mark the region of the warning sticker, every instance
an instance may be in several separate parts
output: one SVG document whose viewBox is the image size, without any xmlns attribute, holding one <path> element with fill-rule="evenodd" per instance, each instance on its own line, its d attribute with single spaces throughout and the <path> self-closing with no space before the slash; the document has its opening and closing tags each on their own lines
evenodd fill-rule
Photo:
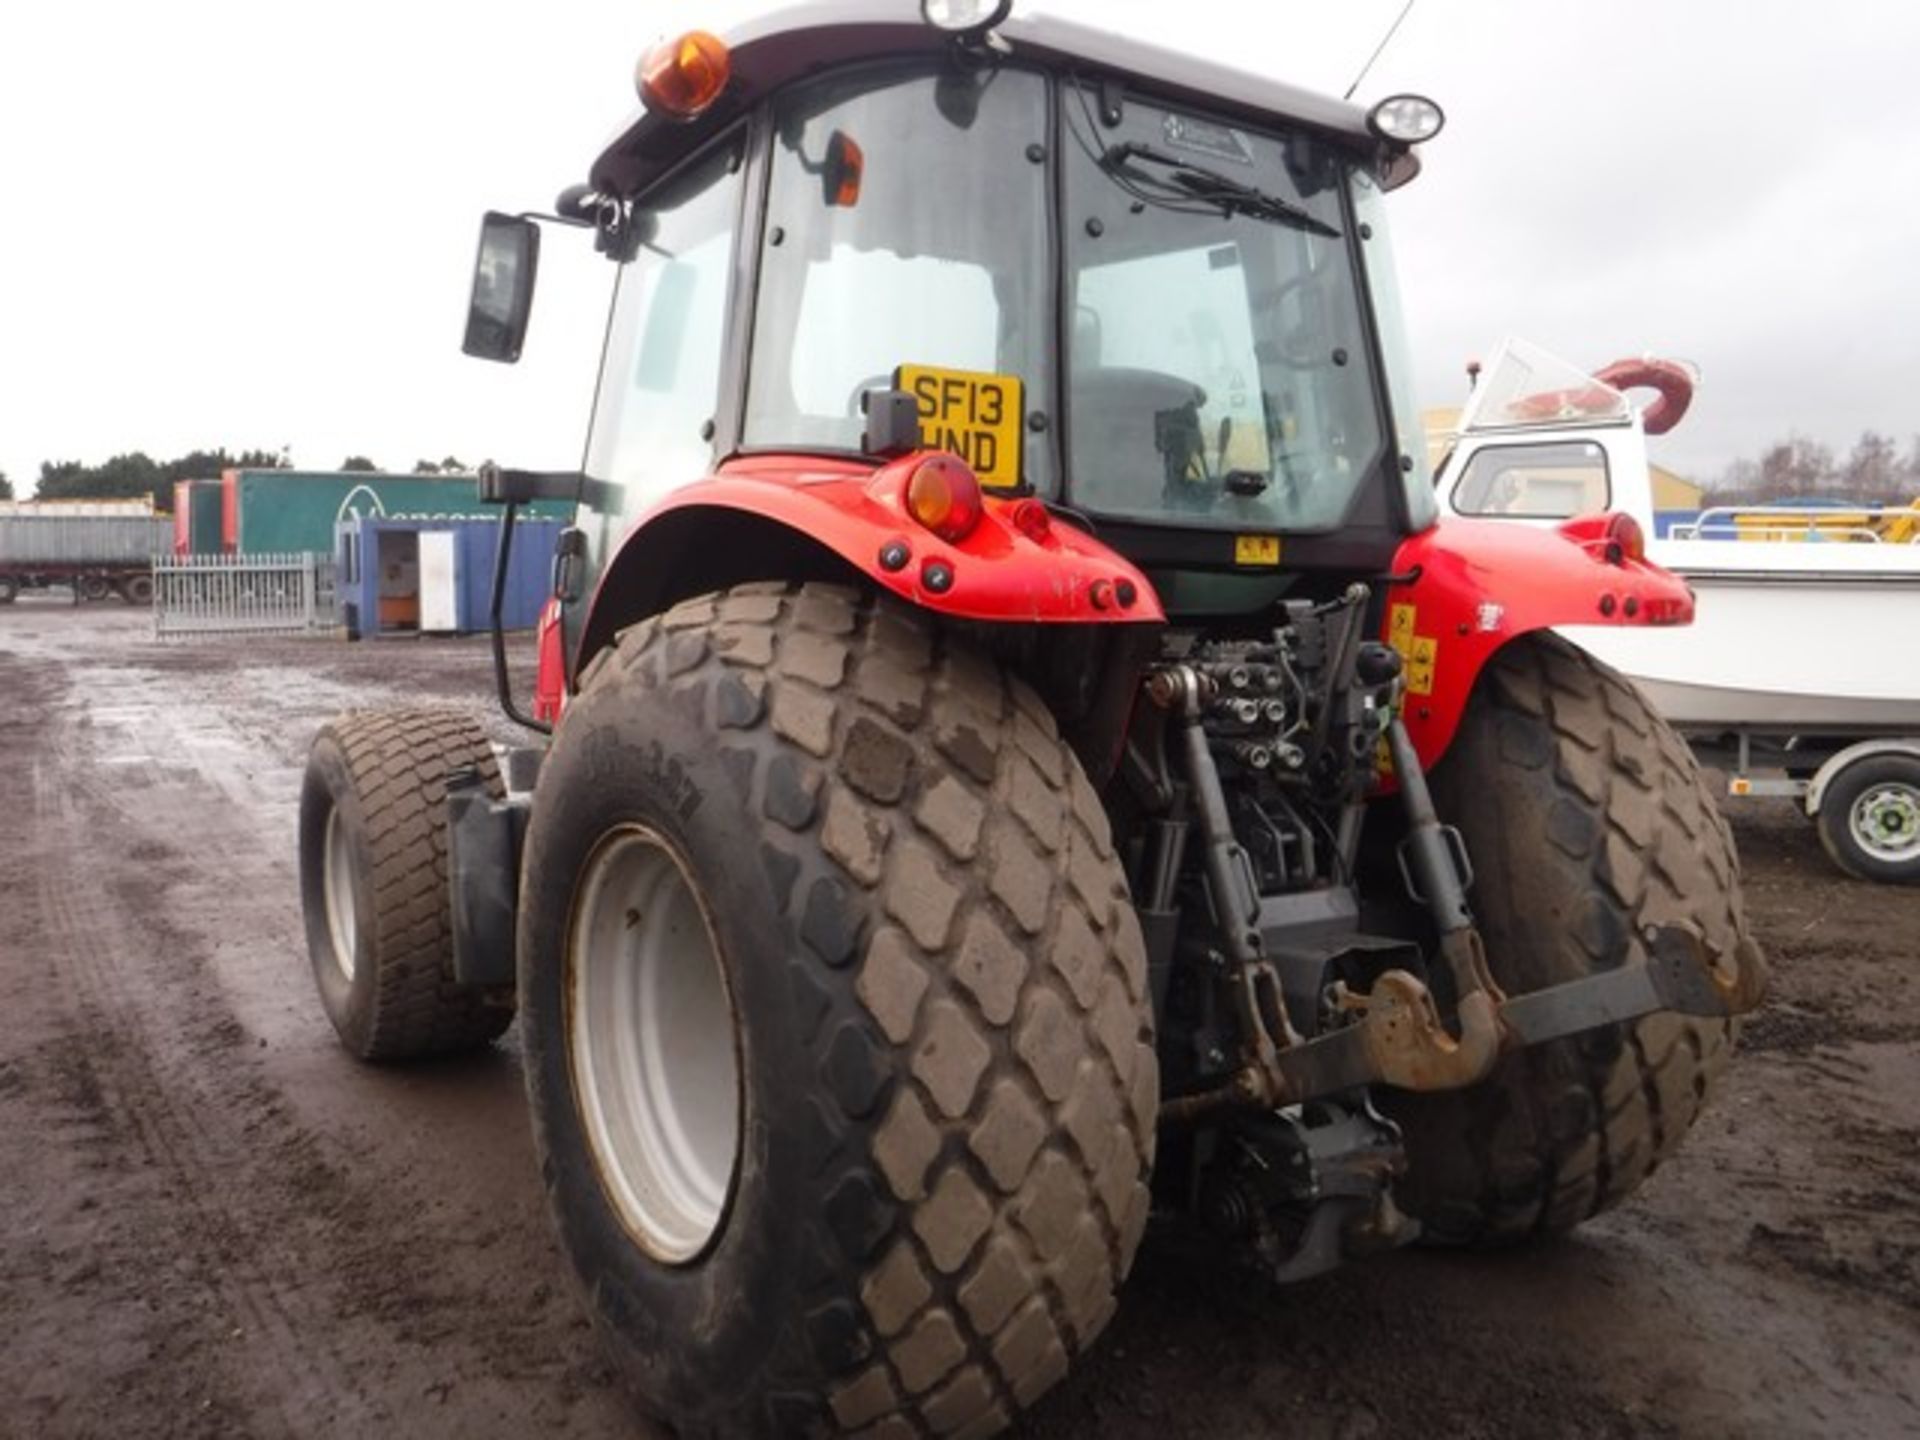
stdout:
<svg viewBox="0 0 1920 1440">
<path fill-rule="evenodd" d="M 1411 695 L 1431 695 L 1434 683 L 1434 671 L 1438 653 L 1438 639 L 1417 635 L 1417 607 L 1409 603 L 1399 603 L 1390 607 L 1388 619 L 1388 641 L 1406 662 L 1406 690 Z"/>
<path fill-rule="evenodd" d="M 1438 643 L 1435 638 L 1415 636 L 1408 656 L 1407 679 L 1407 692 L 1416 695 L 1431 695 L 1433 688 L 1435 663 L 1437 659 Z"/>
<path fill-rule="evenodd" d="M 1404 656 L 1409 654 L 1414 637 L 1417 611 L 1415 605 L 1408 603 L 1399 603 L 1392 606 L 1389 613 L 1389 643 Z"/>
<path fill-rule="evenodd" d="M 1272 535 L 1249 535 L 1235 536 L 1234 563 L 1240 565 L 1271 567 L 1279 565 L 1281 557 L 1281 546 L 1280 537 Z"/>
</svg>

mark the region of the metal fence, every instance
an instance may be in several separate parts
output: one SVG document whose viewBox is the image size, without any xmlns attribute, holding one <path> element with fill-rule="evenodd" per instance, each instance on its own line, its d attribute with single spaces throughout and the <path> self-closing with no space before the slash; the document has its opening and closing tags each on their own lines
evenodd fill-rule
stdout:
<svg viewBox="0 0 1920 1440">
<path fill-rule="evenodd" d="M 336 627 L 335 566 L 331 557 L 310 554 L 164 556 L 154 559 L 154 616 L 156 638 L 228 634 L 296 634 L 330 632 Z"/>
</svg>

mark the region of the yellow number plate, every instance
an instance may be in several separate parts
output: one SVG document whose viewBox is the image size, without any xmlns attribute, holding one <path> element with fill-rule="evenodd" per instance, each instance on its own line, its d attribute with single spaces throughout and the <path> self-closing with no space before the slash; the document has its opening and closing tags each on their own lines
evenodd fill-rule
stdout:
<svg viewBox="0 0 1920 1440">
<path fill-rule="evenodd" d="M 954 453 L 971 467 L 983 486 L 1006 488 L 1021 484 L 1021 445 L 1023 413 L 1023 385 L 1019 377 L 906 364 L 894 371 L 893 388 L 911 393 L 917 402 L 922 444 Z"/>
<path fill-rule="evenodd" d="M 1235 537 L 1234 563 L 1239 565 L 1260 566 L 1277 566 L 1281 560 L 1280 537 L 1268 535 L 1239 535 Z"/>
</svg>

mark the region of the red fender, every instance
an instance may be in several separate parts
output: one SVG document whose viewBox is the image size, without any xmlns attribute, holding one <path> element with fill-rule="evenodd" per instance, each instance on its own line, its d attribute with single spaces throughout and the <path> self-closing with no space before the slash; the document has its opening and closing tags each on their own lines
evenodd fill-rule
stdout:
<svg viewBox="0 0 1920 1440">
<path fill-rule="evenodd" d="M 1401 544 L 1393 571 L 1415 577 L 1388 589 L 1384 638 L 1403 654 L 1406 670 L 1405 723 L 1423 765 L 1435 764 L 1452 741 L 1481 669 L 1500 647 L 1523 634 L 1557 625 L 1690 625 L 1695 611 L 1692 593 L 1678 577 L 1638 557 L 1638 528 L 1608 514 L 1573 518 L 1555 530 L 1501 522 L 1450 518 Z"/>
<path fill-rule="evenodd" d="M 701 508 L 738 511 L 787 526 L 831 550 L 879 586 L 918 607 L 964 620 L 1013 623 L 1164 623 L 1165 616 L 1156 592 L 1141 570 L 1072 524 L 1054 521 L 1040 501 L 983 494 L 981 518 L 962 539 L 948 542 L 916 522 L 906 510 L 904 495 L 909 478 L 934 452 L 920 451 L 878 466 L 785 455 L 744 457 L 726 463 L 711 477 L 670 492 L 635 521 L 618 547 L 621 560 L 671 516 Z M 602 576 L 602 593 L 617 563 Z"/>
<path fill-rule="evenodd" d="M 1596 372 L 1596 379 L 1619 390 L 1650 388 L 1658 392 L 1658 398 L 1641 413 L 1642 427 L 1648 435 L 1662 435 L 1677 426 L 1690 405 L 1694 390 L 1694 376 L 1686 366 L 1666 359 L 1619 360 Z"/>
</svg>

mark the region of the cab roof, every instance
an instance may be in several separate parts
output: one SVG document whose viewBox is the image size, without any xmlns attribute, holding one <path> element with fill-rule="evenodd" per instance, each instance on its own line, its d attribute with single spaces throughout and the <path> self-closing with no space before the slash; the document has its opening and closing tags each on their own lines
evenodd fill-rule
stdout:
<svg viewBox="0 0 1920 1440">
<path fill-rule="evenodd" d="M 640 109 L 597 158 L 588 177 L 592 190 L 603 196 L 626 197 L 642 191 L 765 96 L 817 71 L 861 60 L 947 53 L 956 40 L 922 19 L 917 0 L 830 0 L 826 3 L 792 4 L 725 33 L 733 76 L 719 102 L 692 123 Z M 1363 152 L 1382 152 L 1382 142 L 1369 131 L 1362 107 L 1277 80 L 1058 17 L 1017 12 L 994 30 L 1009 48 L 1009 60 L 1028 59 L 1080 67 L 1094 75 L 1111 75 L 1158 96 L 1215 111 L 1307 129 Z M 1413 156 L 1398 151 L 1397 166 L 1408 167 Z M 1410 168 L 1393 179 L 1411 178 Z"/>
</svg>

